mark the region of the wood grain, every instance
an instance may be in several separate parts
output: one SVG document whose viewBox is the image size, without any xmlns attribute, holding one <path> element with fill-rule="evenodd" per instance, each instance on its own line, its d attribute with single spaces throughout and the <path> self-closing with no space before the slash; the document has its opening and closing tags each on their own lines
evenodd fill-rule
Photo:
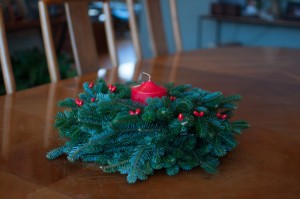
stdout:
<svg viewBox="0 0 300 199">
<path fill-rule="evenodd" d="M 299 130 L 300 96 L 300 50 L 276 48 L 223 48 L 179 53 L 173 56 L 161 56 L 154 59 L 142 61 L 135 65 L 132 73 L 122 73 L 127 66 L 120 66 L 119 68 L 107 69 L 103 78 L 111 82 L 121 82 L 139 79 L 133 72 L 138 71 L 151 73 L 153 81 L 165 83 L 172 79 L 176 84 L 188 83 L 206 90 L 215 91 L 221 91 L 226 95 L 240 93 L 244 98 L 239 107 L 233 120 L 244 119 L 250 121 L 251 127 L 245 133 L 237 137 L 239 146 L 222 159 L 218 175 L 209 175 L 199 168 L 195 168 L 190 171 L 182 171 L 176 176 L 167 176 L 164 171 L 158 171 L 146 181 L 131 185 L 127 184 L 124 176 L 118 173 L 112 174 L 103 173 L 96 165 L 77 163 L 69 163 L 65 157 L 52 161 L 47 161 L 44 154 L 51 148 L 59 144 L 57 129 L 49 129 L 49 124 L 54 120 L 44 111 L 56 113 L 59 109 L 51 104 L 68 97 L 74 98 L 82 91 L 81 84 L 95 80 L 97 74 L 93 73 L 47 85 L 37 87 L 5 96 L 0 97 L 0 181 L 5 182 L 5 186 L 0 186 L 0 195 L 11 196 L 15 195 L 24 197 L 48 195 L 53 197 L 70 198 L 194 198 L 299 198 L 300 194 L 300 134 Z"/>
</svg>

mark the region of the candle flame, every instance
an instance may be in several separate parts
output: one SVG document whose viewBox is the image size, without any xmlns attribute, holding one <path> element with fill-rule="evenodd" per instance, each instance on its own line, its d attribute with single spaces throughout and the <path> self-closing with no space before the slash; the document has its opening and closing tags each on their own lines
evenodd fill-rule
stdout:
<svg viewBox="0 0 300 199">
<path fill-rule="evenodd" d="M 144 74 L 148 76 L 149 78 L 148 82 L 149 81 L 151 81 L 151 75 L 145 72 L 141 72 Z"/>
</svg>

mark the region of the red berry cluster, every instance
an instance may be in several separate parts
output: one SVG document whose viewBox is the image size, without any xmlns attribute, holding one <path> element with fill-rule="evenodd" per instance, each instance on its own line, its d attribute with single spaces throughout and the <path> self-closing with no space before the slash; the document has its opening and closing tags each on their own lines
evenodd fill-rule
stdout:
<svg viewBox="0 0 300 199">
<path fill-rule="evenodd" d="M 94 86 L 94 82 L 90 82 L 88 86 L 89 88 L 93 88 Z"/>
<path fill-rule="evenodd" d="M 193 115 L 197 117 L 201 117 L 200 118 L 205 116 L 205 112 L 203 111 L 197 112 L 199 111 L 194 110 L 196 111 L 193 111 Z M 223 120 L 228 118 L 228 115 L 226 114 L 217 113 L 216 116 L 218 119 L 223 119 Z M 182 121 L 184 119 L 184 115 L 181 113 L 180 113 L 177 118 L 178 118 L 179 121 Z"/>
<path fill-rule="evenodd" d="M 194 116 L 199 117 L 203 117 L 205 115 L 204 111 L 199 111 L 201 112 L 195 111 L 193 113 Z"/>
<path fill-rule="evenodd" d="M 197 117 L 204 117 L 205 114 L 204 111 L 201 111 L 199 112 L 195 110 L 194 112 L 193 110 L 193 115 Z M 184 119 L 184 116 L 181 112 L 178 116 L 178 120 L 181 121 Z"/>
<path fill-rule="evenodd" d="M 113 85 L 110 84 L 108 87 L 108 89 L 111 91 L 109 92 L 113 92 L 112 93 L 116 91 L 117 87 Z"/>
<path fill-rule="evenodd" d="M 77 105 L 77 106 L 81 107 L 84 103 L 84 101 L 77 98 L 75 101 L 75 102 Z"/>
<path fill-rule="evenodd" d="M 175 96 L 171 96 L 169 97 L 171 101 L 175 101 L 177 98 Z"/>
<path fill-rule="evenodd" d="M 131 110 L 130 109 L 129 114 L 133 116 L 134 115 L 138 115 L 142 112 L 141 111 L 139 108 L 135 110 L 136 111 Z"/>
<path fill-rule="evenodd" d="M 216 116 L 218 119 L 225 119 L 229 116 L 226 114 L 225 114 L 217 113 Z"/>
<path fill-rule="evenodd" d="M 93 83 L 95 82 L 90 82 L 88 86 L 89 88 L 93 88 L 95 84 Z M 92 97 L 94 98 L 90 98 L 92 99 L 89 101 L 94 102 L 95 102 L 96 98 Z"/>
</svg>

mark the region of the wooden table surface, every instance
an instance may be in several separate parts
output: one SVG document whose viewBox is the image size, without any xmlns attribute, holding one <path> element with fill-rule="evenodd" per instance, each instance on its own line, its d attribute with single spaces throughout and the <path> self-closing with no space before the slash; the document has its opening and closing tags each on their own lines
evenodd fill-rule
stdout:
<svg viewBox="0 0 300 199">
<path fill-rule="evenodd" d="M 96 79 L 96 73 L 77 78 L 62 81 L 58 83 L 45 85 L 19 92 L 15 94 L 0 97 L 0 198 L 53 198 L 57 199 L 74 198 L 203 198 L 300 198 L 300 50 L 271 48 L 223 48 L 182 53 L 176 56 L 168 56 L 150 60 L 131 66 L 121 66 L 117 69 L 105 71 L 105 79 L 109 82 L 123 81 L 137 79 L 142 71 L 152 74 L 152 80 L 163 83 L 173 81 L 177 84 L 188 83 L 201 88 L 213 91 L 221 90 L 225 95 L 238 93 L 245 97 L 236 113 L 236 119 L 244 119 L 250 121 L 251 127 L 238 137 L 239 146 L 222 159 L 218 175 L 209 175 L 199 168 L 188 171 L 183 171 L 172 177 L 166 175 L 164 171 L 158 171 L 146 181 L 130 185 L 126 181 L 126 177 L 118 173 L 112 174 L 103 173 L 96 165 L 77 163 L 72 165 L 64 157 L 53 161 L 46 160 L 45 155 L 48 150 L 56 146 L 57 142 L 57 132 L 53 127 L 53 119 L 57 111 L 56 102 L 67 97 L 75 97 L 81 90 L 81 82 L 90 81 Z"/>
</svg>

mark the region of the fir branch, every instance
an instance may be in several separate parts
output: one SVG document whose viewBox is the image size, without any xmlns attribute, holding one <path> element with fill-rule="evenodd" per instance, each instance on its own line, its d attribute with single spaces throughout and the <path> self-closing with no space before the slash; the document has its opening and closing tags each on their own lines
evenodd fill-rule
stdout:
<svg viewBox="0 0 300 199">
<path fill-rule="evenodd" d="M 172 103 L 171 107 L 176 113 L 189 112 L 193 109 L 194 105 L 191 101 L 187 100 L 184 100 L 178 99 L 173 103 Z"/>
<path fill-rule="evenodd" d="M 213 174 L 217 173 L 218 170 L 217 169 L 219 165 L 219 160 L 216 158 L 208 156 L 204 160 L 200 161 L 200 164 L 201 168 L 202 168 L 209 173 Z"/>
<path fill-rule="evenodd" d="M 242 97 L 239 95 L 233 95 L 223 98 L 222 103 L 225 103 L 223 104 L 228 103 L 236 102 L 242 100 Z"/>
<path fill-rule="evenodd" d="M 142 108 L 145 107 L 141 104 L 136 102 L 134 102 L 127 100 L 121 100 L 119 101 L 115 101 L 115 104 L 120 105 L 120 106 L 128 108 L 130 110 L 134 110 L 138 108 Z"/>
<path fill-rule="evenodd" d="M 97 93 L 96 96 L 97 99 L 99 103 L 108 102 L 110 102 L 112 100 L 108 94 L 101 93 Z"/>
<path fill-rule="evenodd" d="M 128 165 L 129 163 L 129 159 L 125 160 L 124 160 L 115 164 L 111 164 L 104 166 L 100 166 L 100 167 L 104 172 L 111 173 L 118 171 L 121 167 L 124 167 Z"/>
<path fill-rule="evenodd" d="M 210 101 L 215 100 L 220 97 L 222 97 L 222 93 L 220 92 L 213 92 L 215 93 L 210 93 L 205 96 L 201 99 L 201 102 L 206 103 Z"/>
<path fill-rule="evenodd" d="M 166 169 L 166 171 L 169 176 L 173 176 L 177 174 L 178 174 L 179 170 L 179 166 L 177 165 L 173 165 L 175 166 Z"/>
<path fill-rule="evenodd" d="M 139 146 L 133 155 L 129 160 L 131 165 L 130 166 L 130 170 L 127 177 L 127 181 L 130 183 L 135 183 L 138 178 L 139 174 L 139 172 L 138 172 L 140 168 L 139 167 L 141 163 L 143 163 L 142 157 L 145 150 L 146 150 L 146 146 L 141 146 L 140 148 Z"/>
<path fill-rule="evenodd" d="M 195 127 L 196 132 L 200 138 L 205 138 L 208 134 L 208 122 L 205 120 L 201 118 L 197 118 L 196 122 Z"/>
<path fill-rule="evenodd" d="M 70 98 L 66 98 L 65 100 L 59 102 L 58 105 L 60 107 L 65 108 L 76 109 L 77 107 L 76 103 L 75 103 L 74 99 Z"/>
<path fill-rule="evenodd" d="M 139 121 L 137 123 L 119 122 L 113 125 L 111 125 L 111 127 L 115 132 L 116 130 L 119 134 L 128 133 L 133 133 L 135 132 L 140 133 L 144 133 L 144 134 L 148 133 L 159 132 L 165 126 L 161 124 L 163 123 L 152 124 L 150 123 L 143 123 Z"/>
<path fill-rule="evenodd" d="M 185 84 L 183 85 L 179 85 L 171 89 L 171 92 L 178 92 L 182 93 L 188 90 L 189 89 L 191 89 L 193 87 L 189 84 Z"/>
<path fill-rule="evenodd" d="M 97 135 L 95 135 L 91 137 L 90 138 L 88 144 L 91 145 L 96 145 L 96 144 L 98 145 L 102 143 L 105 143 L 106 141 L 107 140 L 116 134 L 116 132 L 107 130 L 105 131 L 104 131 Z"/>
<path fill-rule="evenodd" d="M 213 147 L 213 151 L 216 156 L 220 157 L 225 156 L 227 151 L 226 150 L 226 149 L 222 144 L 219 136 L 217 136 L 214 143 Z"/>
<path fill-rule="evenodd" d="M 250 126 L 246 121 L 229 122 L 237 106 L 236 102 L 242 98 L 238 95 L 224 97 L 221 92 L 210 92 L 197 88 L 193 88 L 189 85 L 180 85 L 175 87 L 171 84 L 167 86 L 169 96 L 165 96 L 161 98 L 147 98 L 147 105 L 130 101 L 130 84 L 115 84 L 118 89 L 114 92 L 110 92 L 104 80 L 99 80 L 92 86 L 88 83 L 84 83 L 84 92 L 79 94 L 79 99 L 84 100 L 84 106 L 78 106 L 73 98 L 68 98 L 58 103 L 65 110 L 56 115 L 55 125 L 62 137 L 68 138 L 67 142 L 62 146 L 47 153 L 46 158 L 54 159 L 65 153 L 69 161 L 73 162 L 79 159 L 104 165 L 102 169 L 106 172 L 119 172 L 127 175 L 127 182 L 132 183 L 139 179 L 144 180 L 153 173 L 154 169 L 160 169 L 165 168 L 168 175 L 176 175 L 181 169 L 188 170 L 198 166 L 210 173 L 215 173 L 219 164 L 219 158 L 225 155 L 238 144 L 234 136 Z M 193 111 L 204 112 L 204 117 L 199 117 L 193 115 Z M 222 119 L 216 117 L 216 113 L 226 114 L 228 118 Z M 128 111 L 134 111 L 140 109 L 140 114 L 130 115 Z M 185 116 L 182 120 L 177 119 L 179 112 Z"/>
<path fill-rule="evenodd" d="M 99 159 L 99 154 L 87 154 L 82 156 L 82 160 L 85 162 L 97 162 Z"/>
<path fill-rule="evenodd" d="M 46 159 L 53 160 L 57 158 L 63 154 L 64 152 L 65 146 L 61 146 L 63 147 L 59 147 L 48 152 L 47 151 L 46 158 L 48 158 Z"/>
<path fill-rule="evenodd" d="M 231 149 L 235 147 L 236 147 L 237 143 L 237 142 L 232 135 L 228 134 L 227 135 L 220 133 L 222 134 L 217 135 L 222 138 L 222 142 L 223 142 L 228 146 L 230 147 L 227 147 Z"/>
<path fill-rule="evenodd" d="M 79 159 L 83 150 L 89 146 L 88 144 L 80 144 L 76 146 L 69 152 L 68 157 L 67 157 L 70 162 L 74 162 L 75 160 Z"/>
<path fill-rule="evenodd" d="M 250 127 L 250 125 L 245 121 L 239 120 L 241 121 L 236 121 L 231 123 L 231 127 L 232 131 L 236 134 L 240 134 L 243 132 L 241 131 Z"/>
<path fill-rule="evenodd" d="M 219 120 L 215 118 L 209 118 L 209 123 L 213 126 L 217 128 L 217 129 L 224 130 L 225 128 Z"/>
</svg>

